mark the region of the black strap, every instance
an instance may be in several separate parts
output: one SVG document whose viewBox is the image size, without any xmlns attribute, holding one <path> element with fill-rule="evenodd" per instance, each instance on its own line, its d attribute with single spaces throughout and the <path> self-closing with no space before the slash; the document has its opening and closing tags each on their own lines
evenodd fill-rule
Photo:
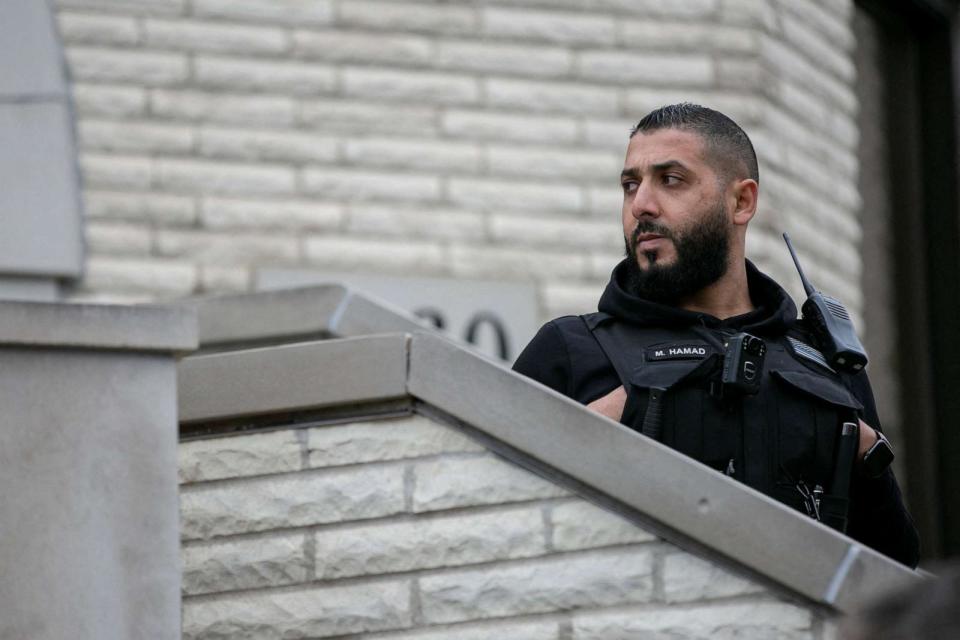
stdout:
<svg viewBox="0 0 960 640">
<path fill-rule="evenodd" d="M 615 335 L 616 325 L 611 323 L 601 323 L 592 328 L 581 315 L 581 318 L 596 340 L 602 351 L 614 368 L 628 396 L 628 405 L 633 389 L 631 382 L 631 369 L 624 354 L 623 345 L 629 343 L 625 338 Z M 655 440 L 661 440 L 662 417 L 661 399 L 665 389 L 656 387 L 650 387 L 648 405 L 642 422 L 641 433 Z M 624 415 L 627 415 L 627 404 L 624 408 Z"/>
<path fill-rule="evenodd" d="M 612 325 L 609 323 L 600 323 L 593 329 L 583 316 L 580 316 L 585 325 L 597 342 L 604 354 L 615 370 L 624 388 L 629 391 L 630 387 L 630 375 L 631 371 L 617 339 L 612 334 Z"/>
</svg>

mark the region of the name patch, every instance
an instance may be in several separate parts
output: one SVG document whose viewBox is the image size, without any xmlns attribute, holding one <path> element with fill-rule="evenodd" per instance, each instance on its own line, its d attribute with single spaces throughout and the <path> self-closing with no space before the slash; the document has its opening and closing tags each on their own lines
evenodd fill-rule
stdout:
<svg viewBox="0 0 960 640">
<path fill-rule="evenodd" d="M 673 344 L 659 345 L 645 349 L 645 360 L 649 362 L 669 360 L 703 360 L 709 355 L 710 351 L 706 344 L 700 343 Z"/>
</svg>

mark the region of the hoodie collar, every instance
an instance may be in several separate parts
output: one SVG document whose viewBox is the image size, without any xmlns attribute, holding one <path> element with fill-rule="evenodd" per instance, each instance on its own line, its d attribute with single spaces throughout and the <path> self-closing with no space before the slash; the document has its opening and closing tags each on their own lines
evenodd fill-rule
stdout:
<svg viewBox="0 0 960 640">
<path fill-rule="evenodd" d="M 700 325 L 710 328 L 726 328 L 758 334 L 782 334 L 797 317 L 797 310 L 795 304 L 783 288 L 770 278 L 761 272 L 747 259 L 746 264 L 749 291 L 755 309 L 745 314 L 721 320 L 709 314 L 691 311 L 646 300 L 626 291 L 623 284 L 626 280 L 626 259 L 615 267 L 610 280 L 599 302 L 598 311 L 636 325 L 675 326 Z"/>
</svg>

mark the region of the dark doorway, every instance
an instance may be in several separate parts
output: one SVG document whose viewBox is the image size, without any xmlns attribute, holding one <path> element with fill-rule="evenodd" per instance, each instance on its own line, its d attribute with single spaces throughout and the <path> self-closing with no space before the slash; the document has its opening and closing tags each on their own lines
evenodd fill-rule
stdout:
<svg viewBox="0 0 960 640">
<path fill-rule="evenodd" d="M 883 363 L 891 366 L 893 376 L 878 375 L 880 391 L 888 398 L 880 403 L 899 442 L 900 469 L 910 508 L 920 529 L 926 559 L 960 555 L 960 430 L 955 426 L 960 416 L 960 215 L 958 186 L 956 89 L 958 85 L 954 35 L 957 0 L 858 0 L 855 20 L 863 139 L 861 147 L 864 236 L 865 317 L 876 322 L 872 339 L 884 343 L 876 347 Z M 871 329 L 868 323 L 868 349 Z"/>
</svg>

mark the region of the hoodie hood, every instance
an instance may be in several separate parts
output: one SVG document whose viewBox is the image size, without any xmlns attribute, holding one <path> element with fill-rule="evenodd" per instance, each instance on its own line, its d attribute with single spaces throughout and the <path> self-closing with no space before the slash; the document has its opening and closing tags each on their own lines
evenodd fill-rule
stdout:
<svg viewBox="0 0 960 640">
<path fill-rule="evenodd" d="M 797 307 L 784 289 L 769 277 L 762 273 L 747 259 L 746 264 L 749 291 L 755 309 L 749 313 L 721 320 L 706 313 L 689 311 L 668 305 L 652 302 L 636 296 L 625 289 L 626 275 L 626 258 L 615 267 L 610 280 L 599 302 L 599 311 L 629 323 L 638 325 L 673 326 L 701 325 L 711 328 L 728 328 L 760 335 L 782 333 L 796 321 Z"/>
</svg>

